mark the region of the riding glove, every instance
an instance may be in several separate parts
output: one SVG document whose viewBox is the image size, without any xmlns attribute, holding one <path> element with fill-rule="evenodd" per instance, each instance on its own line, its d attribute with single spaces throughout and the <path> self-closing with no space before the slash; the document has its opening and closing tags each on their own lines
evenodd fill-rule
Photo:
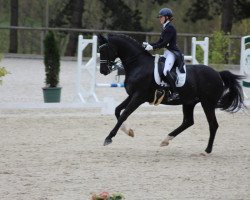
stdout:
<svg viewBox="0 0 250 200">
<path fill-rule="evenodd" d="M 148 45 L 145 47 L 145 50 L 149 51 L 153 50 L 153 48 L 150 44 L 146 44 Z"/>
<path fill-rule="evenodd" d="M 146 48 L 146 46 L 150 43 L 146 42 L 143 42 L 142 46 L 145 48 Z"/>
</svg>

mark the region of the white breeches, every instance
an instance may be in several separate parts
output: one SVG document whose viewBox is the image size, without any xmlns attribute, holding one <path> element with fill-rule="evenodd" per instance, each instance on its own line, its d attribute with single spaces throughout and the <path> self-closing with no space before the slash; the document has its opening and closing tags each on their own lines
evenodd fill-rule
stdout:
<svg viewBox="0 0 250 200">
<path fill-rule="evenodd" d="M 163 72 L 166 77 L 167 71 L 170 71 L 172 68 L 174 64 L 175 60 L 175 56 L 171 51 L 167 50 L 164 51 L 164 56 L 166 59 L 164 68 Z"/>
</svg>

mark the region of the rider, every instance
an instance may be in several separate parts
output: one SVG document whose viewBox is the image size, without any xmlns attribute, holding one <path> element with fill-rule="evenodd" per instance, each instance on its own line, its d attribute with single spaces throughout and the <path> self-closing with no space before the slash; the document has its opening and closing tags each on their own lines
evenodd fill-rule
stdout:
<svg viewBox="0 0 250 200">
<path fill-rule="evenodd" d="M 170 96 L 170 100 L 173 100 L 179 98 L 179 96 L 177 92 L 176 91 L 175 79 L 173 75 L 170 72 L 174 64 L 176 59 L 176 55 L 182 55 L 179 49 L 176 44 L 176 36 L 177 36 L 175 27 L 173 26 L 171 22 L 173 19 L 173 13 L 171 9 L 167 8 L 162 8 L 159 12 L 158 19 L 159 17 L 160 22 L 162 25 L 162 30 L 161 35 L 158 41 L 154 43 L 147 43 L 145 50 L 149 51 L 152 50 L 163 48 L 165 48 L 164 55 L 166 59 L 163 73 L 165 77 L 165 82 L 168 82 L 172 91 Z"/>
</svg>

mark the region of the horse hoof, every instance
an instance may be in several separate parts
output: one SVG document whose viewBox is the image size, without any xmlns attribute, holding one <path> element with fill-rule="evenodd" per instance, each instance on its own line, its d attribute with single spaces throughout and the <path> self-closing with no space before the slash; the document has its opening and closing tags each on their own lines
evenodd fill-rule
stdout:
<svg viewBox="0 0 250 200">
<path fill-rule="evenodd" d="M 169 145 L 169 142 L 167 141 L 163 141 L 162 143 L 161 141 L 160 147 L 167 146 Z"/>
<path fill-rule="evenodd" d="M 106 138 L 103 145 L 106 146 L 112 143 L 112 139 Z"/>
<path fill-rule="evenodd" d="M 200 155 L 206 157 L 204 156 L 209 156 L 210 154 L 206 152 L 204 153 L 200 153 Z"/>
<path fill-rule="evenodd" d="M 134 137 L 134 131 L 131 129 L 129 129 L 128 136 L 133 137 Z"/>
</svg>

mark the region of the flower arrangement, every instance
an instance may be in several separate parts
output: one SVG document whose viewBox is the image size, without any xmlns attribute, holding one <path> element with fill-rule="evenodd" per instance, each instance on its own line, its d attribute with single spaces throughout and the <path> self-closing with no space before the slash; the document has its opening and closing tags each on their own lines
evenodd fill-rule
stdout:
<svg viewBox="0 0 250 200">
<path fill-rule="evenodd" d="M 122 200 L 126 198 L 122 195 L 122 194 L 118 192 L 114 193 L 111 195 L 107 192 L 102 192 L 99 194 L 93 193 L 91 197 L 91 200 Z"/>
</svg>

